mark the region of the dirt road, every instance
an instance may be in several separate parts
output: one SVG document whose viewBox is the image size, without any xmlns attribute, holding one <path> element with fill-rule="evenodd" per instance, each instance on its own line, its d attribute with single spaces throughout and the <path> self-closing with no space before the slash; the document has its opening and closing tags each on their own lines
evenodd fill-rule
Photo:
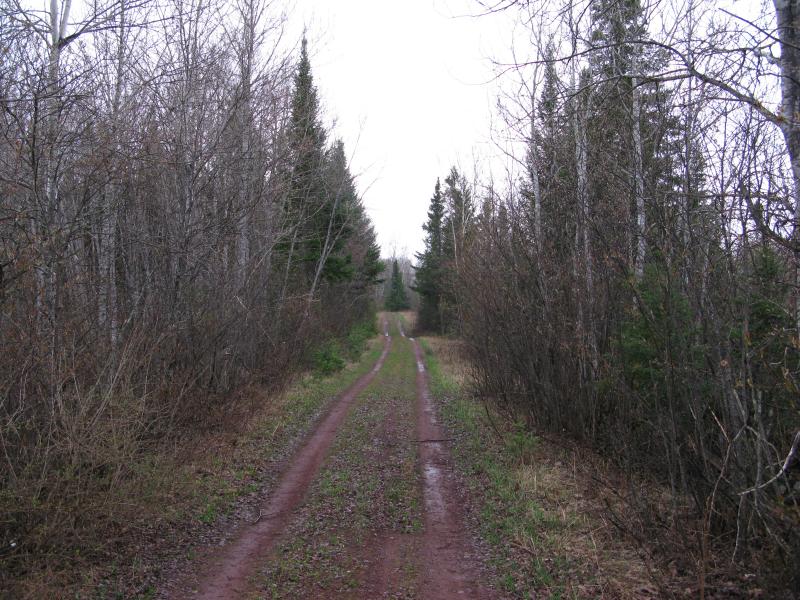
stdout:
<svg viewBox="0 0 800 600">
<path fill-rule="evenodd" d="M 449 453 L 430 398 L 423 354 L 417 341 L 406 337 L 400 322 L 393 322 L 390 329 L 402 335 L 394 341 L 385 325 L 383 352 L 373 368 L 333 401 L 328 413 L 293 457 L 261 509 L 258 521 L 242 527 L 225 547 L 209 550 L 171 585 L 168 597 L 213 599 L 254 598 L 488 598 L 494 596 L 485 581 L 484 570 L 464 525 L 457 481 L 451 476 Z"/>
</svg>

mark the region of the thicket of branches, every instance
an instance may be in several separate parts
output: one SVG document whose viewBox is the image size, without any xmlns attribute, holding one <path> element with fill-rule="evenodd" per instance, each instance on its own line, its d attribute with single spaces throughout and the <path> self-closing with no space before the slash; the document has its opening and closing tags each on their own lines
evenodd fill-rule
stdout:
<svg viewBox="0 0 800 600">
<path fill-rule="evenodd" d="M 710 567 L 711 546 L 721 546 L 725 560 L 767 563 L 779 555 L 785 580 L 800 587 L 796 565 L 800 532 L 798 299 L 798 186 L 800 179 L 798 52 L 800 5 L 796 2 L 776 3 L 776 12 L 745 18 L 717 10 L 713 2 L 641 4 L 638 0 L 589 0 L 547 7 L 529 2 L 503 2 L 494 9 L 515 8 L 531 33 L 532 60 L 507 67 L 518 85 L 500 105 L 507 122 L 525 147 L 518 155 L 519 175 L 504 198 L 490 188 L 483 195 L 481 212 L 466 226 L 462 252 L 430 262 L 426 258 L 441 254 L 436 225 L 455 216 L 433 197 L 422 269 L 435 268 L 442 291 L 429 289 L 417 273 L 423 307 L 437 307 L 423 323 L 462 332 L 472 351 L 480 391 L 502 410 L 541 431 L 565 433 L 596 448 L 634 472 L 662 482 L 670 492 L 667 502 L 659 492 L 632 497 L 651 526 L 681 531 L 697 553 L 686 557 L 700 573 Z"/>
<path fill-rule="evenodd" d="M 5 575 L 19 573 L 37 553 L 49 553 L 51 567 L 59 554 L 85 548 L 81 529 L 102 519 L 125 519 L 118 503 L 135 503 L 137 498 L 117 498 L 113 492 L 134 473 L 140 454 L 165 440 L 217 425 L 248 407 L 248 398 L 237 391 L 250 384 L 278 385 L 305 361 L 314 345 L 370 317 L 374 283 L 382 268 L 373 230 L 362 208 L 341 142 L 328 143 L 304 40 L 299 58 L 281 49 L 285 16 L 267 0 L 149 2 L 122 0 L 76 6 L 55 0 L 46 11 L 12 0 L 0 1 L 0 466 L 0 551 Z"/>
</svg>

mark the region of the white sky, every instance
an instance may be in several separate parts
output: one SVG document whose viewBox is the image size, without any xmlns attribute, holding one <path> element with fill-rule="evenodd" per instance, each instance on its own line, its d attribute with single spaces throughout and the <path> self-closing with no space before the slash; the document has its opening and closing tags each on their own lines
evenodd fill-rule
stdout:
<svg viewBox="0 0 800 600">
<path fill-rule="evenodd" d="M 496 92 L 489 57 L 510 46 L 508 15 L 476 18 L 462 16 L 475 13 L 480 7 L 472 0 L 296 0 L 289 16 L 290 30 L 307 25 L 312 69 L 328 121 L 336 120 L 334 135 L 342 138 L 351 157 L 351 167 L 377 232 L 383 255 L 411 254 L 422 249 L 423 225 L 437 176 L 443 178 L 455 163 L 471 179 L 474 159 L 493 153 L 489 137 Z"/>
<path fill-rule="evenodd" d="M 351 170 L 357 177 L 358 185 L 378 235 L 384 256 L 396 253 L 409 256 L 423 248 L 422 226 L 437 177 L 444 178 L 454 163 L 467 177 L 472 179 L 476 160 L 482 171 L 499 175 L 509 165 L 491 139 L 499 86 L 495 81 L 491 57 L 509 60 L 512 41 L 525 53 L 529 31 L 514 25 L 520 15 L 513 9 L 502 14 L 474 17 L 482 9 L 476 0 L 289 0 L 289 35 L 299 40 L 303 26 L 307 26 L 313 71 L 328 121 L 336 120 L 334 135 L 342 138 L 351 157 Z M 720 0 L 715 12 L 728 3 L 739 14 L 758 13 L 767 0 Z"/>
</svg>

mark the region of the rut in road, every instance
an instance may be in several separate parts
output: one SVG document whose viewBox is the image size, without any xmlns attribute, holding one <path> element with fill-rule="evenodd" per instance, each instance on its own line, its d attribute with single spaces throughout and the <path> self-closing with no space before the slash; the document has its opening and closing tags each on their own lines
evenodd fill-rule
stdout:
<svg viewBox="0 0 800 600">
<path fill-rule="evenodd" d="M 452 475 L 452 460 L 437 419 L 430 393 L 428 377 L 421 348 L 417 340 L 411 338 L 417 369 L 416 385 L 417 389 L 417 432 L 419 439 L 419 459 L 422 478 L 424 509 L 424 534 L 421 597 L 427 599 L 445 600 L 455 598 L 486 599 L 494 596 L 483 580 L 480 559 L 465 529 L 457 483 Z"/>
<path fill-rule="evenodd" d="M 486 571 L 464 525 L 463 496 L 452 471 L 448 447 L 440 440 L 444 437 L 437 422 L 421 348 L 416 340 L 406 337 L 400 322 L 392 325 L 402 335 L 393 341 L 384 325 L 384 351 L 372 371 L 344 393 L 293 460 L 266 505 L 260 522 L 244 530 L 232 544 L 201 565 L 207 575 L 201 581 L 196 598 L 369 598 L 444 600 L 452 598 L 492 598 L 495 594 L 486 581 Z"/>
<path fill-rule="evenodd" d="M 201 566 L 205 575 L 201 576 L 197 590 L 191 597 L 206 600 L 225 600 L 245 597 L 249 587 L 249 579 L 265 559 L 284 528 L 293 511 L 303 499 L 307 489 L 317 473 L 335 436 L 355 398 L 367 387 L 379 372 L 390 350 L 392 339 L 386 332 L 383 351 L 372 370 L 360 378 L 335 401 L 330 411 L 296 455 L 280 479 L 275 490 L 267 500 L 261 510 L 261 517 L 255 524 L 242 530 L 235 539 Z M 171 595 L 175 600 L 186 597 L 185 589 Z"/>
</svg>

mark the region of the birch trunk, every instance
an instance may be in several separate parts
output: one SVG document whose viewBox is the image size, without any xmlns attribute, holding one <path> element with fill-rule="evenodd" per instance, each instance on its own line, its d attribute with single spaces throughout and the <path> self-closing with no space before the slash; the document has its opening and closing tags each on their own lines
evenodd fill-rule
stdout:
<svg viewBox="0 0 800 600">
<path fill-rule="evenodd" d="M 645 231 L 646 227 L 646 221 L 644 191 L 643 157 L 641 133 L 641 100 L 637 77 L 632 77 L 632 120 L 633 164 L 634 191 L 636 211 L 636 224 L 635 239 L 636 249 L 634 265 L 635 279 L 640 282 L 643 276 L 646 247 Z"/>
<path fill-rule="evenodd" d="M 99 249 L 100 281 L 103 291 L 99 304 L 99 320 L 101 325 L 106 327 L 113 351 L 116 350 L 118 342 L 117 285 L 116 260 L 117 250 L 116 241 L 118 220 L 119 187 L 114 181 L 106 185 L 105 205 L 101 215 L 102 221 Z M 111 109 L 111 118 L 112 140 L 115 150 L 119 151 L 119 122 L 125 64 L 125 46 L 126 22 L 125 1 L 120 3 L 116 64 L 116 74 Z"/>
<path fill-rule="evenodd" d="M 586 342 L 592 365 L 596 370 L 596 347 L 593 318 L 591 306 L 594 299 L 593 271 L 590 238 L 588 230 L 589 222 L 588 168 L 588 142 L 587 127 L 589 104 L 588 100 L 585 96 L 588 92 L 573 88 L 577 90 L 573 114 L 573 124 L 575 140 L 575 157 L 577 184 L 578 215 L 576 233 L 576 263 L 582 263 L 585 294 L 585 302 L 579 298 L 579 311 L 582 322 Z M 575 80 L 575 66 L 573 65 L 573 83 Z"/>
<path fill-rule="evenodd" d="M 241 86 L 242 86 L 239 123 L 240 131 L 241 170 L 239 198 L 240 219 L 236 242 L 237 284 L 240 288 L 245 283 L 247 266 L 250 256 L 250 213 L 252 209 L 252 130 L 253 124 L 251 100 L 252 88 L 252 74 L 255 50 L 255 40 L 258 17 L 256 3 L 248 0 L 240 9 L 244 26 L 243 31 L 242 47 L 240 51 Z"/>
<path fill-rule="evenodd" d="M 45 193 L 42 228 L 43 254 L 43 266 L 39 275 L 39 282 L 44 298 L 43 306 L 46 316 L 40 323 L 46 323 L 46 334 L 50 339 L 50 365 L 53 402 L 60 402 L 60 387 L 57 383 L 57 376 L 59 348 L 58 329 L 59 316 L 57 313 L 60 301 L 58 268 L 58 246 L 61 242 L 60 230 L 63 218 L 59 195 L 57 162 L 59 133 L 60 93 L 59 87 L 61 52 L 71 5 L 71 0 L 66 0 L 60 11 L 58 0 L 50 0 L 50 44 L 48 62 L 45 107 L 45 134 L 44 165 Z"/>
<path fill-rule="evenodd" d="M 789 155 L 793 178 L 794 196 L 794 222 L 792 234 L 793 247 L 793 259 L 795 274 L 795 322 L 798 335 L 800 338 L 800 154 L 800 81 L 800 0 L 774 0 L 781 51 L 779 66 L 781 74 L 781 119 L 780 126 Z"/>
</svg>

